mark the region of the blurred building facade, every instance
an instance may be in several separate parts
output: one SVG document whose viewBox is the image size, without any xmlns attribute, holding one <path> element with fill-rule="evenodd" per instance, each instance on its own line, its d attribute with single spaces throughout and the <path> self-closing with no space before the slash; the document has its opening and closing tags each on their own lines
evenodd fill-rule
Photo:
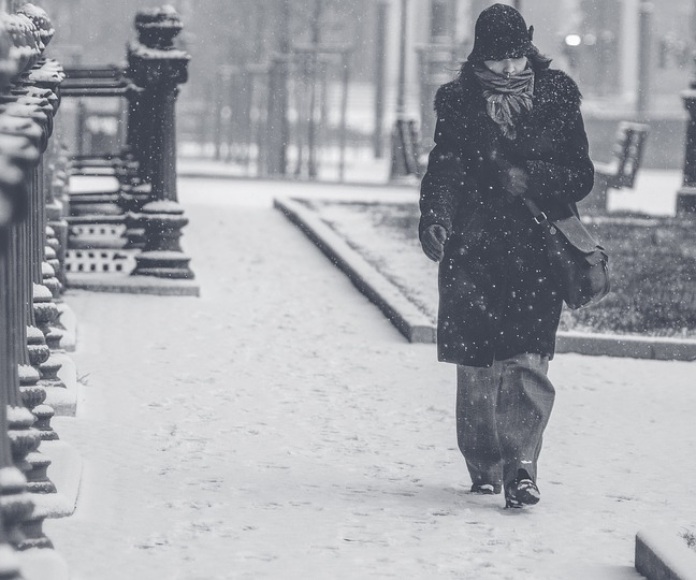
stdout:
<svg viewBox="0 0 696 580">
<path fill-rule="evenodd" d="M 181 40 L 192 55 L 191 81 L 182 91 L 180 112 L 209 110 L 219 96 L 220 77 L 226 67 L 263 65 L 288 47 L 310 43 L 351 45 L 348 123 L 359 124 L 358 132 L 370 123 L 381 123 L 383 132 L 388 133 L 398 99 L 401 25 L 400 11 L 407 6 L 405 103 L 408 113 L 421 122 L 425 145 L 433 122 L 425 117 L 432 112 L 432 96 L 437 85 L 455 76 L 458 66 L 470 49 L 475 18 L 492 1 L 484 0 L 303 0 L 170 0 L 187 24 Z M 677 142 L 685 115 L 679 94 L 693 80 L 696 0 L 555 0 L 519 0 L 506 2 L 517 6 L 535 30 L 534 39 L 539 48 L 554 59 L 554 65 L 569 71 L 577 81 L 585 97 L 585 110 L 592 139 L 599 154 L 611 131 L 611 121 L 638 117 L 656 122 L 648 144 L 646 163 L 680 165 L 676 157 L 681 141 L 667 151 L 658 134 Z M 68 64 L 120 63 L 125 57 L 124 40 L 132 34 L 132 18 L 138 8 L 163 4 L 155 0 L 124 0 L 114 3 L 97 0 L 45 0 L 42 4 L 58 23 L 52 51 Z M 373 94 L 381 89 L 381 106 Z M 375 114 L 374 107 L 383 107 L 382 114 Z"/>
</svg>

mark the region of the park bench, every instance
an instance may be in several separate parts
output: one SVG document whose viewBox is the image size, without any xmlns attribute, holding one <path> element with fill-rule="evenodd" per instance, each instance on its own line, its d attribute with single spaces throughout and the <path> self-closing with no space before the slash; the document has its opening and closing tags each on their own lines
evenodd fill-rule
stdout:
<svg viewBox="0 0 696 580">
<path fill-rule="evenodd" d="M 622 121 L 618 126 L 615 143 L 612 149 L 612 158 L 608 163 L 594 162 L 595 170 L 595 182 L 592 192 L 580 203 L 582 210 L 586 213 L 607 213 L 607 189 L 616 189 L 633 188 L 638 171 L 642 161 L 645 142 L 649 129 L 648 125 L 634 122 Z"/>
</svg>

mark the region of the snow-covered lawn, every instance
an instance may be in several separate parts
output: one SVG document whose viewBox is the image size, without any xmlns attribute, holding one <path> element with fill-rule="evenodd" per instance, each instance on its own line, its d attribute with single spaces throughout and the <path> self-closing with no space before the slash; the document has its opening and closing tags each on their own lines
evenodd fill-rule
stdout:
<svg viewBox="0 0 696 580">
<path fill-rule="evenodd" d="M 609 250 L 612 275 L 612 292 L 599 304 L 576 311 L 564 309 L 560 328 L 564 331 L 605 333 L 638 336 L 645 335 L 692 339 L 696 338 L 696 316 L 694 312 L 696 263 L 692 248 L 693 225 L 690 220 L 633 219 L 613 217 L 609 225 L 607 218 L 596 218 L 590 227 L 600 231 L 595 233 Z M 321 200 L 305 200 L 308 207 L 377 270 L 394 284 L 434 322 L 437 315 L 437 266 L 423 255 L 417 237 L 419 211 L 416 201 L 408 203 L 338 202 L 328 197 Z"/>
</svg>

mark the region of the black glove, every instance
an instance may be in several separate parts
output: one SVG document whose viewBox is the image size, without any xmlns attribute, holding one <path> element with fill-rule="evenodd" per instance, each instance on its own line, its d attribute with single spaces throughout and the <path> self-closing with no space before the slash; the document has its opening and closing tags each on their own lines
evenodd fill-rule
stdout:
<svg viewBox="0 0 696 580">
<path fill-rule="evenodd" d="M 442 225 L 436 224 L 432 224 L 423 231 L 421 238 L 422 249 L 428 258 L 436 262 L 441 261 L 444 255 L 444 247 L 448 236 L 448 232 Z"/>
</svg>

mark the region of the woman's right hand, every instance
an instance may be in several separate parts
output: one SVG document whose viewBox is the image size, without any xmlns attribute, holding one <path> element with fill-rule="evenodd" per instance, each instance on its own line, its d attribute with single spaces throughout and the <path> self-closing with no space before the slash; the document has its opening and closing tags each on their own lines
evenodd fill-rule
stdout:
<svg viewBox="0 0 696 580">
<path fill-rule="evenodd" d="M 428 258 L 436 262 L 440 262 L 443 258 L 444 254 L 444 249 L 448 234 L 446 229 L 442 226 L 438 224 L 432 224 L 423 231 L 421 238 L 422 249 Z"/>
<path fill-rule="evenodd" d="M 528 175 L 524 170 L 518 167 L 512 166 L 502 171 L 500 177 L 501 184 L 507 192 L 514 196 L 522 195 L 526 193 L 528 186 Z"/>
</svg>

